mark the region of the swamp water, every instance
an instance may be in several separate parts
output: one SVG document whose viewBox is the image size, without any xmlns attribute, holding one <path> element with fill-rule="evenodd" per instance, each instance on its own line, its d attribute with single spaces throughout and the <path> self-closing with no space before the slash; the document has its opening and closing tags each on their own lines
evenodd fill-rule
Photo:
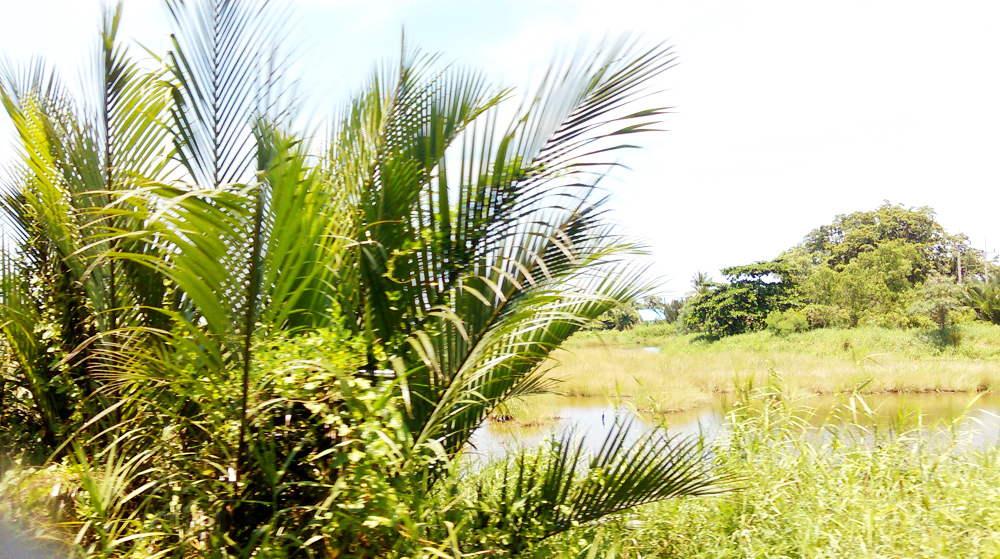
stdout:
<svg viewBox="0 0 1000 559">
<path fill-rule="evenodd" d="M 588 449 L 595 452 L 615 425 L 630 420 L 637 435 L 660 424 L 666 425 L 669 435 L 702 436 L 709 442 L 727 429 L 727 415 L 735 404 L 733 395 L 721 395 L 714 404 L 689 411 L 654 415 L 637 411 L 626 402 L 616 405 L 605 397 L 541 397 L 537 406 L 531 399 L 524 403 L 525 409 L 514 413 L 515 420 L 502 422 L 489 420 L 472 435 L 470 452 L 479 459 L 492 460 L 518 450 L 535 448 L 554 435 L 560 437 L 568 433 L 583 436 Z M 797 418 L 818 430 L 821 426 L 850 423 L 878 433 L 911 431 L 919 426 L 922 436 L 931 438 L 957 432 L 967 446 L 981 449 L 1000 440 L 1000 395 L 961 393 L 921 393 L 917 394 L 874 394 L 857 396 L 835 395 L 808 397 L 794 400 L 792 407 Z"/>
</svg>

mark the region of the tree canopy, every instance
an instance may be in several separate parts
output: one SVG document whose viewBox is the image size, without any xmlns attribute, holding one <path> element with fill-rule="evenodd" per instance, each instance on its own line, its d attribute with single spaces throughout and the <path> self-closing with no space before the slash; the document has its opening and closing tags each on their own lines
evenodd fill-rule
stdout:
<svg viewBox="0 0 1000 559">
<path fill-rule="evenodd" d="M 767 316 L 772 312 L 785 310 L 795 304 L 798 289 L 793 270 L 784 262 L 776 260 L 726 268 L 721 271 L 729 282 L 710 285 L 708 290 L 696 296 L 690 303 L 690 311 L 685 318 L 687 325 L 712 338 L 733 335 L 765 328 Z"/>
<path fill-rule="evenodd" d="M 949 278 L 958 284 L 960 269 L 964 283 L 983 286 L 969 292 L 984 316 L 992 316 L 983 280 L 988 266 L 982 254 L 970 246 L 965 235 L 950 235 L 936 220 L 934 211 L 928 207 L 911 208 L 886 202 L 874 210 L 836 216 L 831 224 L 821 226 L 808 233 L 800 244 L 787 250 L 773 260 L 723 269 L 725 283 L 700 282 L 701 287 L 687 303 L 686 327 L 713 338 L 766 328 L 767 323 L 813 327 L 877 324 L 887 326 L 911 326 L 922 322 L 929 313 L 916 311 L 933 290 L 921 288 L 931 278 Z M 943 325 L 939 312 L 934 321 Z M 792 313 L 784 318 L 778 315 Z"/>
<path fill-rule="evenodd" d="M 835 271 L 840 271 L 864 253 L 876 251 L 882 244 L 891 243 L 913 247 L 917 251 L 907 278 L 910 282 L 921 283 L 931 271 L 953 276 L 957 274 L 957 256 L 961 251 L 963 267 L 967 274 L 982 274 L 984 261 L 979 253 L 971 248 L 967 237 L 963 235 L 949 235 L 937 221 L 934 210 L 928 207 L 907 207 L 887 201 L 874 210 L 855 212 L 836 216 L 832 223 L 818 227 L 806 235 L 801 246 L 818 264 L 825 264 Z"/>
</svg>

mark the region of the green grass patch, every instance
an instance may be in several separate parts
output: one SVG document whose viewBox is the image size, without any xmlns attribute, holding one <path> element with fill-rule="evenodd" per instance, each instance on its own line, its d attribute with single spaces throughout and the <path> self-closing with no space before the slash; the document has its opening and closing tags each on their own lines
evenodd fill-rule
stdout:
<svg viewBox="0 0 1000 559">
<path fill-rule="evenodd" d="M 656 346 L 668 352 L 714 353 L 740 351 L 761 353 L 774 352 L 786 352 L 828 357 L 848 357 L 852 354 L 890 354 L 897 358 L 1000 359 L 1000 325 L 978 322 L 970 322 L 956 326 L 947 336 L 933 329 L 896 329 L 871 326 L 848 329 L 829 328 L 777 336 L 768 330 L 731 336 L 712 341 L 695 334 L 677 334 L 673 325 L 641 325 L 626 331 L 583 331 L 567 341 L 566 348 L 595 347 L 637 347 Z"/>
<path fill-rule="evenodd" d="M 850 329 L 826 329 L 781 336 L 766 332 L 744 334 L 710 342 L 693 335 L 666 335 L 667 327 L 640 327 L 627 332 L 588 332 L 574 338 L 565 351 L 555 352 L 551 376 L 563 380 L 558 390 L 570 396 L 632 399 L 638 407 L 665 410 L 688 410 L 713 402 L 719 394 L 732 393 L 735 383 L 753 380 L 760 383 L 774 373 L 782 377 L 789 392 L 803 396 L 848 393 L 1000 392 L 1000 369 L 995 365 L 1000 356 L 1000 326 L 971 322 L 960 327 L 958 346 L 939 347 L 931 336 L 932 331 L 888 329 L 873 327 Z M 645 346 L 659 347 L 659 353 L 636 350 Z"/>
<path fill-rule="evenodd" d="M 839 406 L 821 431 L 798 418 L 785 399 L 767 397 L 732 413 L 733 429 L 710 446 L 717 466 L 743 479 L 740 491 L 719 497 L 670 500 L 640 508 L 580 534 L 554 541 L 541 557 L 708 558 L 822 557 L 827 558 L 960 558 L 1000 556 L 1000 448 L 995 443 L 983 449 L 972 448 L 962 434 L 945 430 L 930 438 L 919 422 L 907 430 L 874 432 L 864 423 L 841 420 L 858 411 Z"/>
<path fill-rule="evenodd" d="M 666 351 L 709 352 L 746 351 L 761 353 L 772 352 L 788 352 L 827 357 L 845 357 L 853 355 L 889 354 L 897 358 L 923 359 L 928 358 L 959 359 L 1000 359 L 1000 326 L 986 323 L 969 323 L 955 327 L 956 340 L 942 342 L 938 331 L 925 329 L 894 329 L 875 327 L 862 327 L 851 329 L 821 329 L 781 336 L 765 331 L 743 334 L 714 341 L 703 340 L 696 335 L 675 336 L 662 338 L 659 345 Z"/>
</svg>

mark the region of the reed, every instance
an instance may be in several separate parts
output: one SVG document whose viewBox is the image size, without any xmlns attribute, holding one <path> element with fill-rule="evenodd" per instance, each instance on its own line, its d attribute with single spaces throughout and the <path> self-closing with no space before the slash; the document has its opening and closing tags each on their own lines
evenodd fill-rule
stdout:
<svg viewBox="0 0 1000 559">
<path fill-rule="evenodd" d="M 546 552 L 550 557 L 693 558 L 823 557 L 828 558 L 939 558 L 1000 557 L 1000 447 L 994 442 L 983 447 L 972 445 L 961 431 L 944 429 L 932 437 L 916 415 L 911 418 L 910 429 L 873 431 L 856 396 L 854 406 L 842 405 L 832 410 L 820 429 L 799 418 L 786 396 L 758 394 L 753 405 L 739 407 L 730 416 L 731 430 L 710 447 L 719 467 L 743 479 L 741 491 L 708 499 L 687 499 L 651 505 L 591 529 L 589 533 L 552 542 Z"/>
<path fill-rule="evenodd" d="M 753 380 L 760 385 L 769 375 L 778 374 L 791 395 L 818 395 L 844 393 L 1000 392 L 1000 369 L 995 364 L 1000 352 L 1000 326 L 972 324 L 964 326 L 961 345 L 936 352 L 921 332 L 867 328 L 851 330 L 820 330 L 781 338 L 764 331 L 708 343 L 687 335 L 647 339 L 657 343 L 658 354 L 635 347 L 646 340 L 640 333 L 626 339 L 620 333 L 614 344 L 591 333 L 573 339 L 567 349 L 554 354 L 550 376 L 560 380 L 560 392 L 572 396 L 632 399 L 638 405 L 670 410 L 688 410 L 711 402 L 720 394 L 732 393 L 735 379 Z"/>
</svg>

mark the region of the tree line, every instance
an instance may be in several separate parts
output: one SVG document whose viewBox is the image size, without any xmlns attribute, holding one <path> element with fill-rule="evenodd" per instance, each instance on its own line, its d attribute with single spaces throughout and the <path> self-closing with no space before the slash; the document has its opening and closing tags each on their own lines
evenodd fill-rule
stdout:
<svg viewBox="0 0 1000 559">
<path fill-rule="evenodd" d="M 837 215 L 833 222 L 810 231 L 801 242 L 771 260 L 721 269 L 725 281 L 711 281 L 706 273 L 698 273 L 692 280 L 693 291 L 668 303 L 656 297 L 641 298 L 601 316 L 596 327 L 627 327 L 638 319 L 633 310 L 641 307 L 658 308 L 680 329 L 715 338 L 768 329 L 782 333 L 829 327 L 849 328 L 864 325 L 891 327 L 932 326 L 944 330 L 956 319 L 978 319 L 1000 324 L 1000 277 L 997 266 L 980 250 L 973 248 L 965 234 L 949 234 L 936 220 L 935 212 L 929 207 L 910 207 L 886 202 L 874 210 Z"/>
</svg>

